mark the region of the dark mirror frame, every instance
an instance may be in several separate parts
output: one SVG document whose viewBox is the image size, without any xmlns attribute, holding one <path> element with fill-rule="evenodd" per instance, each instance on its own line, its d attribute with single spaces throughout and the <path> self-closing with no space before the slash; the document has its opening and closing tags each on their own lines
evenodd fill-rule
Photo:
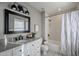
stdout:
<svg viewBox="0 0 79 59">
<path fill-rule="evenodd" d="M 25 33 L 30 32 L 30 17 L 26 16 L 16 12 L 6 9 L 4 11 L 4 34 L 8 34 L 21 33 Z M 9 31 L 9 14 L 17 15 L 18 16 L 23 17 L 28 19 L 28 31 Z"/>
</svg>

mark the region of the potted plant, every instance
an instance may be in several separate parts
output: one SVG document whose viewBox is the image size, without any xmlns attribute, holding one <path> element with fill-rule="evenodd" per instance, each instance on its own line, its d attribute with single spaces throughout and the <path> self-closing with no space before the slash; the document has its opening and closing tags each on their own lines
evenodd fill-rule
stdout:
<svg viewBox="0 0 79 59">
<path fill-rule="evenodd" d="M 32 37 L 34 38 L 36 33 L 34 32 L 32 32 Z"/>
</svg>

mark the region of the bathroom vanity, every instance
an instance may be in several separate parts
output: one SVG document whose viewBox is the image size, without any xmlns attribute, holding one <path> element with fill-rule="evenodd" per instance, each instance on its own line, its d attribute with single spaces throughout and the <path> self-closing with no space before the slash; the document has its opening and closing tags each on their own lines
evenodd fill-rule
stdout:
<svg viewBox="0 0 79 59">
<path fill-rule="evenodd" d="M 41 54 L 41 48 L 42 42 L 42 38 L 34 38 L 32 39 L 26 40 L 26 42 L 19 41 L 18 43 L 14 42 L 8 42 L 6 46 L 3 41 L 2 44 L 0 41 L 0 56 L 40 56 Z"/>
<path fill-rule="evenodd" d="M 28 39 L 30 38 L 26 39 L 27 38 L 23 39 L 22 39 L 18 41 L 8 41 L 8 39 L 7 40 L 8 42 L 6 44 L 4 39 L 2 40 L 0 40 L 0 56 L 40 56 L 41 54 L 41 48 L 42 42 L 42 38 L 32 38 Z M 20 12 L 9 9 L 5 9 L 4 12 L 4 17 L 5 15 L 4 20 L 4 32 L 5 36 L 7 34 L 11 34 L 26 33 L 30 33 L 30 17 L 25 14 L 24 14 Z M 19 37 L 22 38 L 22 37 L 23 36 Z"/>
</svg>

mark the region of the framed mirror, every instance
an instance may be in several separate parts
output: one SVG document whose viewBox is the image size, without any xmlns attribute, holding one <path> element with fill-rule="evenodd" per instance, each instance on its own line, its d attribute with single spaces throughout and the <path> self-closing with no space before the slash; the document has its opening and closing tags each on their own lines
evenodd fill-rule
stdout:
<svg viewBox="0 0 79 59">
<path fill-rule="evenodd" d="M 17 33 L 30 32 L 30 17 L 27 16 L 13 11 L 6 9 L 5 10 L 5 14 L 4 27 L 4 33 L 7 34 Z"/>
</svg>

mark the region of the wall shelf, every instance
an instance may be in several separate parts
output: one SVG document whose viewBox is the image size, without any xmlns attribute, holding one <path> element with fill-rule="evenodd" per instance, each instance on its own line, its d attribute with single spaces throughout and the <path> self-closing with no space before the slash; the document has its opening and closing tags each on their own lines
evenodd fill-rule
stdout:
<svg viewBox="0 0 79 59">
<path fill-rule="evenodd" d="M 6 8 L 6 9 L 17 13 L 22 15 L 30 17 L 30 15 L 25 14 L 21 12 L 13 10 L 9 8 Z"/>
</svg>

